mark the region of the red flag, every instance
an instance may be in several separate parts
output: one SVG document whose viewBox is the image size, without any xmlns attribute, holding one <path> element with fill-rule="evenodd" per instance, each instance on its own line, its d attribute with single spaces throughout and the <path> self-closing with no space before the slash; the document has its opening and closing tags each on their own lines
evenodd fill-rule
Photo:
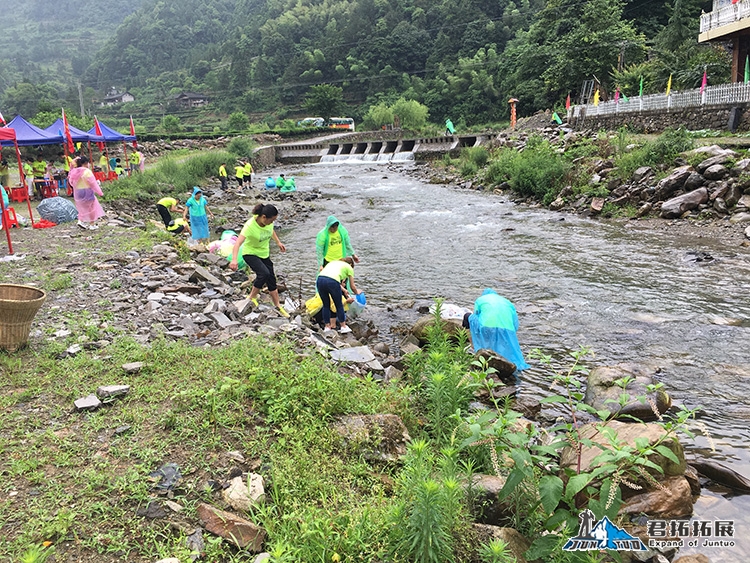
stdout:
<svg viewBox="0 0 750 563">
<path fill-rule="evenodd" d="M 0 121 L 4 126 L 6 125 L 6 121 L 4 117 L 0 111 Z"/>
<path fill-rule="evenodd" d="M 619 85 L 616 89 L 615 95 L 614 98 L 615 103 L 619 103 L 620 94 L 619 87 Z"/>
<path fill-rule="evenodd" d="M 569 110 L 571 106 L 571 103 L 570 92 L 567 96 L 566 100 L 565 105 L 566 110 Z"/>
<path fill-rule="evenodd" d="M 72 138 L 66 116 L 63 107 L 62 112 L 62 116 L 64 128 L 64 132 L 65 138 L 67 142 L 67 150 L 69 154 L 75 154 L 75 145 Z"/>
<path fill-rule="evenodd" d="M 101 136 L 102 136 L 102 131 L 99 122 L 95 115 L 95 134 Z M 105 146 L 103 142 L 97 142 L 97 146 L 100 152 L 104 152 Z"/>
<path fill-rule="evenodd" d="M 704 74 L 702 79 L 702 83 L 700 89 L 701 96 L 703 94 L 706 88 L 707 84 L 707 73 L 704 69 Z"/>
<path fill-rule="evenodd" d="M 135 137 L 135 132 L 133 120 L 132 116 L 130 116 L 130 134 Z M 133 148 L 137 149 L 138 148 L 137 141 L 134 139 L 132 143 Z"/>
</svg>

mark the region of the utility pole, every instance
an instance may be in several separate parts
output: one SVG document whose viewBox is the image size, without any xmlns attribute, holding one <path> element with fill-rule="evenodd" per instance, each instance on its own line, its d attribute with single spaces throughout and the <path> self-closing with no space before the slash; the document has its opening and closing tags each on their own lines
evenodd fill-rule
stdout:
<svg viewBox="0 0 750 563">
<path fill-rule="evenodd" d="M 78 88 L 80 107 L 80 114 L 83 118 L 85 115 L 85 111 L 83 98 L 82 93 L 82 86 L 80 81 L 79 80 L 77 84 Z"/>
</svg>

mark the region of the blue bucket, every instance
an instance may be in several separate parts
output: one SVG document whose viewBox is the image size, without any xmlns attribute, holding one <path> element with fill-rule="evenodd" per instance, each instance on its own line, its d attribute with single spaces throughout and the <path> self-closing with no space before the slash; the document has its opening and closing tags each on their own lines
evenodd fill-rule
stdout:
<svg viewBox="0 0 750 563">
<path fill-rule="evenodd" d="M 364 293 L 360 293 L 355 296 L 355 299 L 360 305 L 365 306 L 366 304 L 366 297 Z"/>
</svg>

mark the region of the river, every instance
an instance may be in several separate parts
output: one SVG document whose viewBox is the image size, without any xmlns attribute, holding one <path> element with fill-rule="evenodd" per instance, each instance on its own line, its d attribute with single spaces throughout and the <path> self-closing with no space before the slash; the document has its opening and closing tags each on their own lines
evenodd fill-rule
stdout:
<svg viewBox="0 0 750 563">
<path fill-rule="evenodd" d="M 277 257 L 277 268 L 294 278 L 303 277 L 309 290 L 315 273 L 314 238 L 329 214 L 335 214 L 348 229 L 361 262 L 355 269 L 357 282 L 374 308 L 410 300 L 437 297 L 468 308 L 485 287 L 492 287 L 516 304 L 520 321 L 519 339 L 525 354 L 537 347 L 553 355 L 560 370 L 565 367 L 568 352 L 588 345 L 595 355 L 587 360 L 588 367 L 632 361 L 654 368 L 675 402 L 704 409 L 703 422 L 710 438 L 694 423 L 695 440 L 684 439 L 688 456 L 706 456 L 750 477 L 750 250 L 743 248 L 730 248 L 703 238 L 685 238 L 641 227 L 634 221 L 606 222 L 516 205 L 500 196 L 425 183 L 402 173 L 400 166 L 357 162 L 316 164 L 281 170 L 296 177 L 299 191 L 320 189 L 319 216 L 285 231 L 281 216 L 278 230 L 288 249 L 287 256 Z M 712 561 L 731 561 L 735 555 L 750 552 L 750 495 L 734 496 L 724 489 L 704 489 L 695 507 L 694 518 L 735 520 L 739 545 L 733 549 L 703 548 Z M 523 374 L 523 381 L 543 395 L 549 387 L 549 370 L 532 361 L 533 368 Z M 696 253 L 708 253 L 714 260 L 695 261 Z"/>
</svg>

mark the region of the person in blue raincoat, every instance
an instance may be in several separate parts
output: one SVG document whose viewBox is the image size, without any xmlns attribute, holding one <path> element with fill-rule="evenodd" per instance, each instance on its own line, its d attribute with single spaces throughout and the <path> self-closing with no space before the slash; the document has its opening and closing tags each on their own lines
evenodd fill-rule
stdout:
<svg viewBox="0 0 750 563">
<path fill-rule="evenodd" d="M 209 236 L 210 238 L 207 214 L 213 219 L 214 215 L 208 207 L 207 201 L 199 187 L 195 186 L 193 190 L 193 195 L 187 201 L 183 214 L 183 218 L 186 222 L 189 216 L 190 227 L 192 231 L 192 235 L 195 240 L 208 242 Z"/>
<path fill-rule="evenodd" d="M 473 314 L 468 314 L 464 319 L 464 326 L 470 329 L 472 343 L 475 352 L 484 349 L 489 349 L 508 360 L 514 363 L 519 371 L 524 370 L 530 367 L 525 361 L 517 338 L 518 318 L 514 305 L 507 299 L 499 295 L 493 290 L 488 288 L 484 290 L 482 294 L 475 302 Z"/>
</svg>

